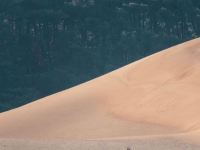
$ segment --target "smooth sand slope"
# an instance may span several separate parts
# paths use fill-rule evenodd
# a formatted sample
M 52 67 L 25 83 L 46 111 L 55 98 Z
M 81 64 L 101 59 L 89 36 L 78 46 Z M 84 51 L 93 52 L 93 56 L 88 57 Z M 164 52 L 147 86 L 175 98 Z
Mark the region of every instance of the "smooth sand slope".
M 185 144 L 188 149 L 200 149 L 200 130 L 200 40 L 199 38 L 165 50 L 135 62 L 110 73 L 80 85 L 53 95 L 44 98 L 19 108 L 6 112 L 0 114 L 0 149 L 6 149 L 19 148 L 21 142 L 21 149 L 27 145 L 31 147 L 31 144 L 35 143 L 43 148 L 46 146 L 50 149 L 54 149 L 50 143 L 57 145 L 65 145 L 69 149 L 84 148 L 84 145 L 93 145 L 95 149 L 104 148 L 106 144 L 114 149 L 118 149 L 126 145 L 139 146 L 135 149 L 145 149 L 145 142 L 147 150 L 151 146 L 163 149 L 165 144 L 165 149 L 181 149 Z M 74 144 L 68 140 L 83 140 Z M 91 140 L 95 138 L 97 141 Z M 192 143 L 197 145 L 190 145 Z

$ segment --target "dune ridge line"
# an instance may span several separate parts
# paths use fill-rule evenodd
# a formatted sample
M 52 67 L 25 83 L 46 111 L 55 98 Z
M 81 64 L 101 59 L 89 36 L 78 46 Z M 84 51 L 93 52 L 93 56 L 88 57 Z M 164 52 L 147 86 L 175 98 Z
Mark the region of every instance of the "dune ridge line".
M 141 136 L 174 134 L 187 133 L 195 137 L 199 137 L 200 123 L 199 115 L 200 111 L 200 38 L 189 41 L 154 54 L 116 70 L 97 78 L 82 84 L 38 100 L 29 104 L 23 106 L 0 114 L 0 138 L 43 138 L 52 139 L 56 138 L 77 140 L 82 139 L 93 139 Z

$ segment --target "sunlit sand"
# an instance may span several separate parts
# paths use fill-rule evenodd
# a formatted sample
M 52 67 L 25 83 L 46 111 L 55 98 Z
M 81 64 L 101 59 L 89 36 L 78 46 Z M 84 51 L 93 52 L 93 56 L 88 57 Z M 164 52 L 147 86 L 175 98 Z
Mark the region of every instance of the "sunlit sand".
M 131 148 L 140 150 L 153 149 L 155 150 L 160 149 L 187 149 L 196 150 L 200 149 L 200 40 L 199 38 L 162 51 L 130 64 L 103 76 L 77 86 L 44 98 L 16 109 L 5 112 L 0 114 L 0 150 L 29 149 L 53 149 L 99 149 L 126 149 L 126 146 Z

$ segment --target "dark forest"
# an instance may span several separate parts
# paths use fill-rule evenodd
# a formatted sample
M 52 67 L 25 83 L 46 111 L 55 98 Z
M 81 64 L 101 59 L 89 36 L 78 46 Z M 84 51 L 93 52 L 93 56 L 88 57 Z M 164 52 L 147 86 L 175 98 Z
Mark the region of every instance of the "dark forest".
M 164 49 L 200 36 L 200 0 L 0 0 L 0 112 L 6 111 L 23 105 L 46 96 L 77 85 L 107 73 L 132 62 Z

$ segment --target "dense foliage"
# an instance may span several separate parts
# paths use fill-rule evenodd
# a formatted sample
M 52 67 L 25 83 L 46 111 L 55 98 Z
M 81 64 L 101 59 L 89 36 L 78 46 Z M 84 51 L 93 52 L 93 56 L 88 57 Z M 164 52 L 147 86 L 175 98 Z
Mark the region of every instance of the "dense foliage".
M 200 0 L 0 0 L 0 112 L 8 110 L 17 107 L 53 93 L 66 89 L 101 75 L 146 56 L 171 46 L 196 37 L 200 35 Z

